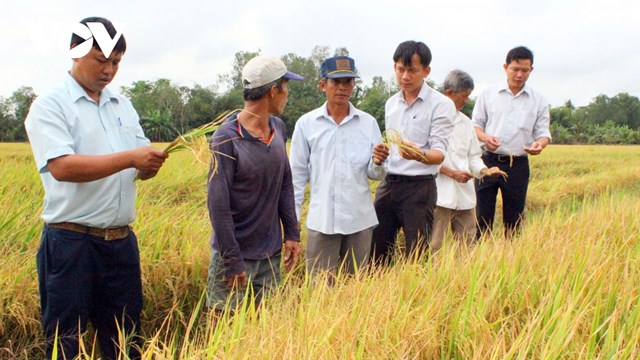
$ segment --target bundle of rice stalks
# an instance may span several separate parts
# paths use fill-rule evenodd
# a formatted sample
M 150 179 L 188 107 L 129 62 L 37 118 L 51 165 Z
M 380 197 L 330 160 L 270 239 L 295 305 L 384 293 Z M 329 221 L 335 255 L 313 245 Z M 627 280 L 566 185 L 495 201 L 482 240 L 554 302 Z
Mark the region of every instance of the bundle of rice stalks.
M 213 152 L 210 148 L 209 143 L 206 136 L 214 132 L 221 126 L 225 119 L 240 111 L 240 108 L 232 111 L 228 111 L 221 114 L 214 120 L 199 127 L 191 130 L 179 136 L 170 143 L 164 150 L 167 153 L 171 153 L 187 149 L 191 151 L 198 162 L 206 165 L 210 163 L 213 169 L 212 175 L 217 171 L 217 163 Z M 202 161 L 204 155 L 208 161 Z
M 389 148 L 393 145 L 397 146 L 399 150 L 403 150 L 412 154 L 420 158 L 424 164 L 428 160 L 425 153 L 420 149 L 415 148 L 410 141 L 404 140 L 400 132 L 395 129 L 391 128 L 385 130 L 382 135 L 382 143 Z

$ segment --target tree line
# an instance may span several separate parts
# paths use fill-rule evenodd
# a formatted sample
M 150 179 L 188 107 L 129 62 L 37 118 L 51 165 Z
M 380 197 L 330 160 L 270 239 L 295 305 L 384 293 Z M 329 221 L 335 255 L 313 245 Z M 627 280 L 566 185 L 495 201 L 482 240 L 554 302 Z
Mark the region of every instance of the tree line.
M 154 81 L 140 80 L 120 89 L 132 102 L 140 117 L 142 127 L 149 139 L 155 142 L 172 141 L 177 135 L 215 119 L 221 113 L 243 107 L 241 80 L 241 71 L 247 61 L 261 52 L 240 51 L 235 54 L 233 68 L 229 73 L 219 76 L 216 84 L 206 87 L 197 84 L 192 87 L 178 85 L 167 79 L 159 79 Z M 598 95 L 588 105 L 576 108 L 569 99 L 561 106 L 551 108 L 551 131 L 554 144 L 640 144 L 640 98 L 622 92 L 613 97 Z M 305 77 L 305 82 L 289 82 L 289 101 L 282 118 L 291 137 L 296 120 L 305 113 L 320 106 L 326 99 L 318 87 L 320 62 L 332 55 L 349 55 L 347 48 L 337 48 L 332 52 L 328 46 L 316 46 L 308 58 L 291 53 L 281 57 L 289 70 Z M 27 141 L 27 136 L 23 125 L 30 106 L 36 95 L 31 87 L 23 86 L 7 98 L 0 97 L 0 141 Z M 366 86 L 358 79 L 351 101 L 359 108 L 373 115 L 384 131 L 384 104 L 389 97 L 398 91 L 395 80 L 375 76 L 370 86 Z M 472 99 L 463 110 L 470 117 L 474 103 Z M 428 81 L 432 87 L 439 88 L 435 83 Z

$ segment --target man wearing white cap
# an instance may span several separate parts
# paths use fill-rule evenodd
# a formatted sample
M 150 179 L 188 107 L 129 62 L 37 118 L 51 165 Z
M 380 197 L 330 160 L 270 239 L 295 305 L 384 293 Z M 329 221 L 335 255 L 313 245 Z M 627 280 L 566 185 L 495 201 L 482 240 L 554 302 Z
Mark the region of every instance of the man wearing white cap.
M 291 143 L 291 165 L 293 177 L 296 211 L 299 220 L 306 186 L 310 181 L 310 202 L 307 220 L 307 245 L 306 249 L 307 271 L 314 276 L 320 271 L 328 271 L 334 275 L 342 264 L 347 273 L 355 273 L 357 269 L 365 264 L 369 255 L 373 230 L 378 222 L 371 198 L 369 179 L 381 180 L 385 174 L 383 163 L 389 154 L 387 148 L 381 144 L 381 133 L 375 118 L 353 106 L 349 100 L 355 86 L 356 73 L 354 60 L 346 55 L 325 59 L 321 66 L 320 88 L 326 95 L 327 103 L 301 117 L 296 124 Z
M 242 72 L 245 104 L 243 110 L 233 115 L 213 134 L 211 145 L 217 164 L 217 171 L 209 175 L 208 190 L 208 208 L 213 231 L 210 241 L 212 248 L 209 272 L 207 304 L 217 310 L 223 310 L 228 298 L 231 311 L 239 304 L 248 285 L 252 299 L 258 304 L 265 293 L 277 285 L 280 279 L 280 256 L 284 241 L 284 262 L 286 270 L 290 271 L 296 265 L 300 253 L 298 224 L 296 218 L 290 169 L 286 151 L 287 134 L 283 121 L 276 116 L 282 114 L 288 100 L 288 80 L 303 80 L 302 76 L 287 71 L 286 66 L 279 58 L 271 56 L 257 56 L 247 63 Z

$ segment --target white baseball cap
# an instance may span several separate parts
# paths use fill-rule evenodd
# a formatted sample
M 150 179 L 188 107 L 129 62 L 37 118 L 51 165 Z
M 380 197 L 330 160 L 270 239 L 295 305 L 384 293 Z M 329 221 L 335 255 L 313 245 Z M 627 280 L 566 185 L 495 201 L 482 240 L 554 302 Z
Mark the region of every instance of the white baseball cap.
M 304 77 L 288 71 L 282 60 L 275 56 L 260 55 L 249 60 L 242 70 L 242 83 L 244 89 L 254 89 L 284 77 L 291 80 L 304 80 Z

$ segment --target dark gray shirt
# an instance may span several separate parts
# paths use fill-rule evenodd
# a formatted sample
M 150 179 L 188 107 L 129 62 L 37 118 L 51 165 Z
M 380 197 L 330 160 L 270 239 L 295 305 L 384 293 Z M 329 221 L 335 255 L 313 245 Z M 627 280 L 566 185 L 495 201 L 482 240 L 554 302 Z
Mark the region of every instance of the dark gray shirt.
M 246 134 L 242 136 L 242 130 L 237 121 L 237 115 L 233 115 L 214 133 L 211 142 L 217 164 L 217 173 L 209 175 L 208 190 L 208 206 L 210 219 L 213 229 L 211 240 L 211 246 L 221 254 L 225 278 L 245 271 L 244 259 L 261 260 L 277 255 L 281 251 L 283 240 L 300 240 L 295 210 L 291 172 L 286 151 L 286 128 L 281 119 L 272 116 L 269 120 L 273 134 L 268 144 Z

